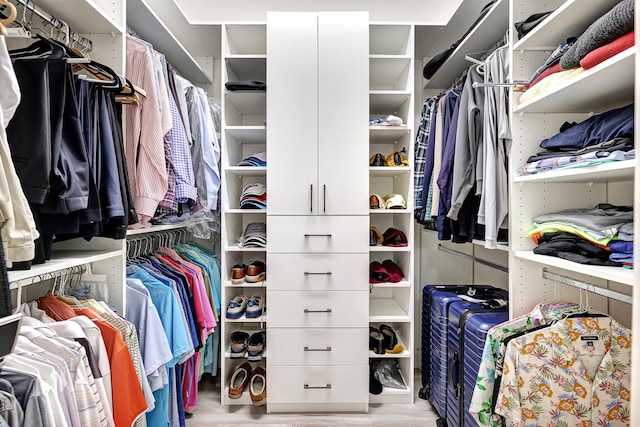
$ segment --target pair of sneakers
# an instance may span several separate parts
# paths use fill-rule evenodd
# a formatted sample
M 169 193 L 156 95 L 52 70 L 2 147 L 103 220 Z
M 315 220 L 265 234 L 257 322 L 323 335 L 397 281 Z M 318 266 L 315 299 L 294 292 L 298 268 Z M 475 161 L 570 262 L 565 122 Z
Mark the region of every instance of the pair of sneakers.
M 266 264 L 260 260 L 252 261 L 249 265 L 243 264 L 237 264 L 232 267 L 231 276 L 231 280 L 232 284 L 253 283 L 258 283 L 264 281 L 266 278 Z
M 264 330 L 260 330 L 249 335 L 249 333 L 244 331 L 235 331 L 230 334 L 230 356 L 232 359 L 237 358 L 244 358 L 246 353 L 247 360 L 252 361 L 261 361 L 264 352 L 266 340 L 266 334 Z
M 226 317 L 229 319 L 239 319 L 244 316 L 247 318 L 257 318 L 262 316 L 265 309 L 264 296 L 257 294 L 255 294 L 248 298 L 244 295 L 236 295 L 229 303 L 226 312 Z

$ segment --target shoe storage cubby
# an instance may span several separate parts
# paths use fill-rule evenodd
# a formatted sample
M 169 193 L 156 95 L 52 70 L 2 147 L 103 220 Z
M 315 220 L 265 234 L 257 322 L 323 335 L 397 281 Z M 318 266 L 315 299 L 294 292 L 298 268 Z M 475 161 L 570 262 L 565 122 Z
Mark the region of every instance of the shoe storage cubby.
M 230 81 L 257 81 L 266 82 L 266 23 L 227 23 L 222 25 L 222 58 L 221 62 L 222 124 L 222 223 L 221 242 L 222 246 L 223 310 L 221 314 L 223 356 L 221 362 L 222 403 L 226 405 L 252 405 L 248 387 L 238 399 L 229 398 L 229 380 L 238 367 L 247 361 L 247 357 L 241 358 L 231 357 L 230 334 L 236 331 L 244 331 L 250 334 L 266 329 L 266 280 L 255 283 L 245 282 L 232 284 L 232 270 L 235 265 L 249 265 L 254 261 L 266 262 L 266 248 L 249 248 L 239 247 L 238 242 L 249 223 L 256 222 L 266 223 L 266 210 L 252 209 L 239 209 L 243 190 L 248 184 L 259 183 L 266 187 L 267 166 L 237 166 L 241 161 L 253 155 L 266 152 L 266 93 L 262 91 L 227 91 L 224 84 Z M 230 319 L 226 317 L 229 302 L 238 295 L 244 295 L 248 299 L 255 294 L 260 294 L 265 302 L 264 314 L 257 318 L 248 318 L 244 315 L 238 319 Z M 260 362 L 249 362 L 252 368 L 261 367 L 266 368 L 265 354 Z
M 413 25 L 372 23 L 370 27 L 369 54 L 370 118 L 385 118 L 389 115 L 400 117 L 404 123 L 399 126 L 369 125 L 369 193 L 384 199 L 387 195 L 398 194 L 404 198 L 406 209 L 370 209 L 370 226 L 375 226 L 381 234 L 391 227 L 404 232 L 408 245 L 395 247 L 379 245 L 369 247 L 369 262 L 382 264 L 388 259 L 401 270 L 404 276 L 400 282 L 370 283 L 369 316 L 370 326 L 377 328 L 383 323 L 394 330 L 403 349 L 400 354 L 379 354 L 369 351 L 370 363 L 381 358 L 399 359 L 400 370 L 407 388 L 402 390 L 384 387 L 380 394 L 369 394 L 369 403 L 413 403 L 414 345 L 413 341 L 414 269 L 413 171 L 414 123 L 414 68 Z M 392 166 L 387 166 L 386 158 L 398 150 L 407 161 L 407 165 L 394 162 Z M 385 161 L 383 166 L 372 165 L 371 159 L 380 153 Z

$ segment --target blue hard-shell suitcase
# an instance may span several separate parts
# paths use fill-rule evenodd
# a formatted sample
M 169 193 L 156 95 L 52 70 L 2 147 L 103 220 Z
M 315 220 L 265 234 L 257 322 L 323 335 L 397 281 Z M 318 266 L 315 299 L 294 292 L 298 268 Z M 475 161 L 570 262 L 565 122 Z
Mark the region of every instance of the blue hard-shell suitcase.
M 447 426 L 448 402 L 448 390 L 451 382 L 449 377 L 453 374 L 449 372 L 452 365 L 448 346 L 449 336 L 449 308 L 451 304 L 461 301 L 463 296 L 470 296 L 481 299 L 490 299 L 496 297 L 495 291 L 505 292 L 491 286 L 451 285 L 425 285 L 423 289 L 422 314 L 422 332 L 421 336 L 422 354 L 421 362 L 422 376 L 422 387 L 419 393 L 420 398 L 429 400 L 440 418 L 437 422 L 438 427 Z
M 508 320 L 508 312 L 507 307 L 497 307 L 493 304 L 481 303 L 459 300 L 449 306 L 448 354 L 449 366 L 448 364 L 447 413 L 446 417 L 448 427 L 474 427 L 478 425 L 468 411 L 473 393 L 482 357 L 482 353 L 488 330 L 492 327 Z M 502 290 L 495 290 L 494 299 L 508 300 L 508 293 Z

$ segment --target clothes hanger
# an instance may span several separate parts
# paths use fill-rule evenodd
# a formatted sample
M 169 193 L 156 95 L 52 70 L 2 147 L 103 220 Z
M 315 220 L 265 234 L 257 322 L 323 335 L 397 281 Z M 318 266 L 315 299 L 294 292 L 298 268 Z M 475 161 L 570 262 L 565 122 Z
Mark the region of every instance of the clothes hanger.
M 9 15 L 7 18 L 0 20 L 0 34 L 7 36 L 8 32 L 6 26 L 7 25 L 15 21 L 17 14 L 17 9 L 13 4 L 6 0 L 0 0 L 0 5 L 8 7 L 9 11 Z

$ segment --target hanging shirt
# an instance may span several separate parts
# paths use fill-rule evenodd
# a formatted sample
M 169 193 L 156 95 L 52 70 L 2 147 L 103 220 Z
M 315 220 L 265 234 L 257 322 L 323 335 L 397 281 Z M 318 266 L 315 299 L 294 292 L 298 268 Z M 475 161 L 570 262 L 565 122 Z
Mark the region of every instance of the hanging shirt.
M 598 426 L 605 422 L 608 427 L 627 426 L 630 420 L 631 342 L 631 331 L 609 317 L 577 317 L 565 319 L 546 329 L 514 339 L 509 343 L 505 357 L 502 382 L 495 409 L 497 413 L 506 417 L 508 425 L 527 427 L 551 425 L 582 426 Z

